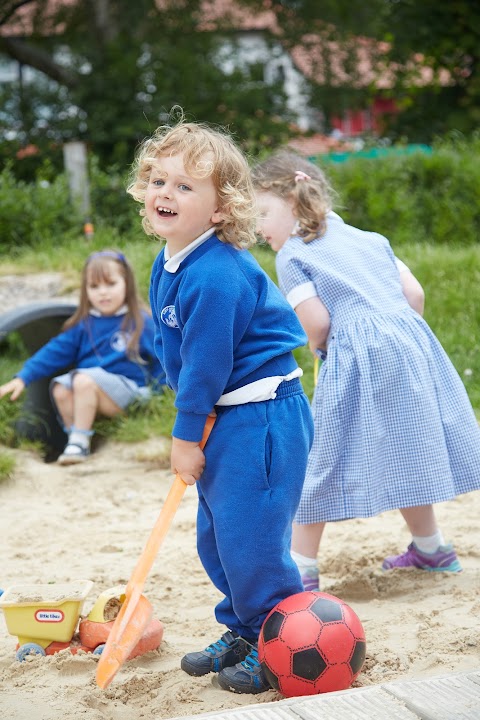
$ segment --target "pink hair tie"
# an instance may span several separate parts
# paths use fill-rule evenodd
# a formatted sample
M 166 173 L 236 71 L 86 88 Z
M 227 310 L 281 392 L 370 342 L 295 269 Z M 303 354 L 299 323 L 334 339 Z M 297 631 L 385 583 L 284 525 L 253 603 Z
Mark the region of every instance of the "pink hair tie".
M 294 178 L 296 183 L 303 181 L 307 181 L 312 179 L 309 175 L 302 171 L 298 170 L 299 171 L 295 171 L 295 176 Z

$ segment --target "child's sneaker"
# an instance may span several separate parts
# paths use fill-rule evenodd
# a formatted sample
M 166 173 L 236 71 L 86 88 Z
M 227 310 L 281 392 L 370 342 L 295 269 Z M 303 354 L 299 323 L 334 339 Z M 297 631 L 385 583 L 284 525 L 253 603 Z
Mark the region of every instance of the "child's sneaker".
M 62 454 L 57 459 L 58 464 L 63 465 L 71 465 L 80 463 L 84 461 L 88 458 L 90 451 L 88 447 L 84 447 L 80 445 L 72 443 L 66 444 L 66 446 Z
M 256 646 L 253 646 L 248 656 L 241 662 L 232 667 L 227 667 L 217 674 L 218 683 L 223 689 L 238 693 L 242 693 L 257 694 L 272 689 L 267 679 L 258 659 L 258 652 Z
M 420 551 L 414 542 L 412 542 L 405 553 L 395 556 L 386 557 L 382 565 L 382 570 L 390 570 L 396 568 L 406 568 L 413 567 L 427 571 L 440 572 L 462 572 L 462 568 L 459 562 L 456 554 L 451 544 L 441 546 L 433 553 L 427 553 Z
M 188 653 L 181 659 L 181 668 L 187 673 L 194 676 L 201 676 L 213 672 L 218 672 L 245 659 L 249 651 L 249 645 L 236 632 L 230 631 L 226 631 L 218 641 L 211 644 L 202 651 Z
M 313 591 L 317 592 L 320 590 L 319 583 L 319 573 L 317 569 L 311 569 L 307 570 L 302 574 L 301 578 L 303 585 L 305 591 Z

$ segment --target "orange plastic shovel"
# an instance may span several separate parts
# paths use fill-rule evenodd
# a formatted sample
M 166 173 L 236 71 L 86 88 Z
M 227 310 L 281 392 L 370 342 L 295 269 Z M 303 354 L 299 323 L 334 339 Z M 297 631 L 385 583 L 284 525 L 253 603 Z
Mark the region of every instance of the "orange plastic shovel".
M 125 592 L 125 599 L 115 621 L 97 665 L 96 678 L 97 685 L 102 689 L 106 688 L 139 641 L 153 614 L 153 609 L 150 602 L 142 593 L 147 576 L 155 560 L 161 544 L 165 537 L 187 487 L 181 477 L 177 474 L 153 529 L 127 585 Z M 214 416 L 208 416 L 200 447 L 205 445 L 215 420 Z

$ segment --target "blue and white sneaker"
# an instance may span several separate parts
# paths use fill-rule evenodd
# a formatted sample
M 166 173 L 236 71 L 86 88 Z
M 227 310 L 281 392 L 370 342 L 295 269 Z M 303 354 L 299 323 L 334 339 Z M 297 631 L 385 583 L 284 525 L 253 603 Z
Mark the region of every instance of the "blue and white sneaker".
M 268 681 L 259 661 L 257 647 L 253 646 L 248 656 L 241 662 L 232 667 L 227 667 L 218 673 L 217 677 L 220 687 L 231 692 L 255 694 L 263 692 L 272 689 Z
M 181 659 L 181 668 L 190 675 L 195 676 L 201 676 L 213 672 L 218 672 L 245 659 L 249 651 L 249 644 L 234 631 L 226 631 L 219 640 L 211 644 L 202 651 L 188 653 Z

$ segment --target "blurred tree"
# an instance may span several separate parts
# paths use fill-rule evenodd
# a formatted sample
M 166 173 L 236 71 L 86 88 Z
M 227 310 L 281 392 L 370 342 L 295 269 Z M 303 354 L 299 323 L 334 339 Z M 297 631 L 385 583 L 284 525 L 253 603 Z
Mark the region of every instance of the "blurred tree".
M 225 36 L 235 49 L 235 21 L 228 11 L 235 7 L 247 8 L 253 17 L 269 12 L 272 45 L 281 43 L 313 80 L 310 102 L 326 116 L 367 105 L 380 95 L 394 99 L 400 113 L 390 116 L 384 131 L 393 138 L 405 137 L 414 142 L 431 140 L 433 136 L 454 129 L 469 133 L 480 122 L 480 3 L 476 0 L 295 0 L 226 0 L 220 3 L 195 0 L 41 0 L 0 0 L 0 53 L 18 61 L 19 73 L 16 82 L 0 84 L 0 131 L 24 145 L 58 142 L 70 138 L 87 139 L 104 162 L 130 162 L 135 144 L 166 118 L 173 104 L 181 105 L 192 118 L 227 125 L 254 152 L 277 145 L 289 136 L 291 119 L 282 84 L 266 84 L 262 62 L 238 64 L 227 71 L 218 58 Z M 216 8 L 215 22 L 205 26 L 205 6 Z M 232 49 L 231 57 L 241 54 Z
M 265 84 L 261 63 L 232 65 L 226 71 L 218 59 L 222 40 L 222 23 L 216 20 L 215 32 L 201 30 L 200 0 L 165 1 L 158 3 L 153 0 L 93 0 L 53 2 L 46 0 L 3 0 L 0 4 L 0 52 L 17 61 L 22 72 L 16 82 L 0 84 L 0 131 L 20 144 L 53 145 L 72 138 L 87 140 L 104 163 L 131 163 L 136 144 L 165 120 L 174 104 L 185 108 L 188 118 L 228 125 L 237 138 L 248 138 L 247 149 L 253 151 L 276 144 L 289 137 L 289 115 L 282 86 Z M 228 40 L 235 46 L 235 36 Z
M 281 29 L 282 42 L 289 48 L 302 48 L 310 63 L 313 77 L 319 80 L 313 94 L 313 102 L 321 106 L 327 115 L 340 109 L 363 106 L 380 94 L 394 99 L 400 112 L 390 118 L 386 130 L 393 136 L 405 135 L 412 141 L 429 141 L 435 135 L 455 129 L 468 134 L 480 125 L 480 1 L 472 0 L 345 0 L 269 0 L 259 3 L 255 0 L 236 0 L 254 9 L 261 5 L 270 7 Z M 366 51 L 370 60 L 364 63 Z
M 432 134 L 455 129 L 468 134 L 480 125 L 480 3 L 476 0 L 424 0 L 420 3 L 413 0 L 388 1 L 383 36 L 390 44 L 389 58 L 401 67 L 397 77 L 397 86 L 404 91 L 398 99 L 401 112 L 396 120 L 397 131 L 410 135 L 415 134 L 418 140 L 431 139 Z M 431 71 L 433 80 L 432 84 L 424 85 L 414 82 L 421 72 L 427 75 Z M 421 54 L 415 56 L 415 64 L 412 63 L 412 53 Z M 404 92 L 410 86 L 410 93 Z

